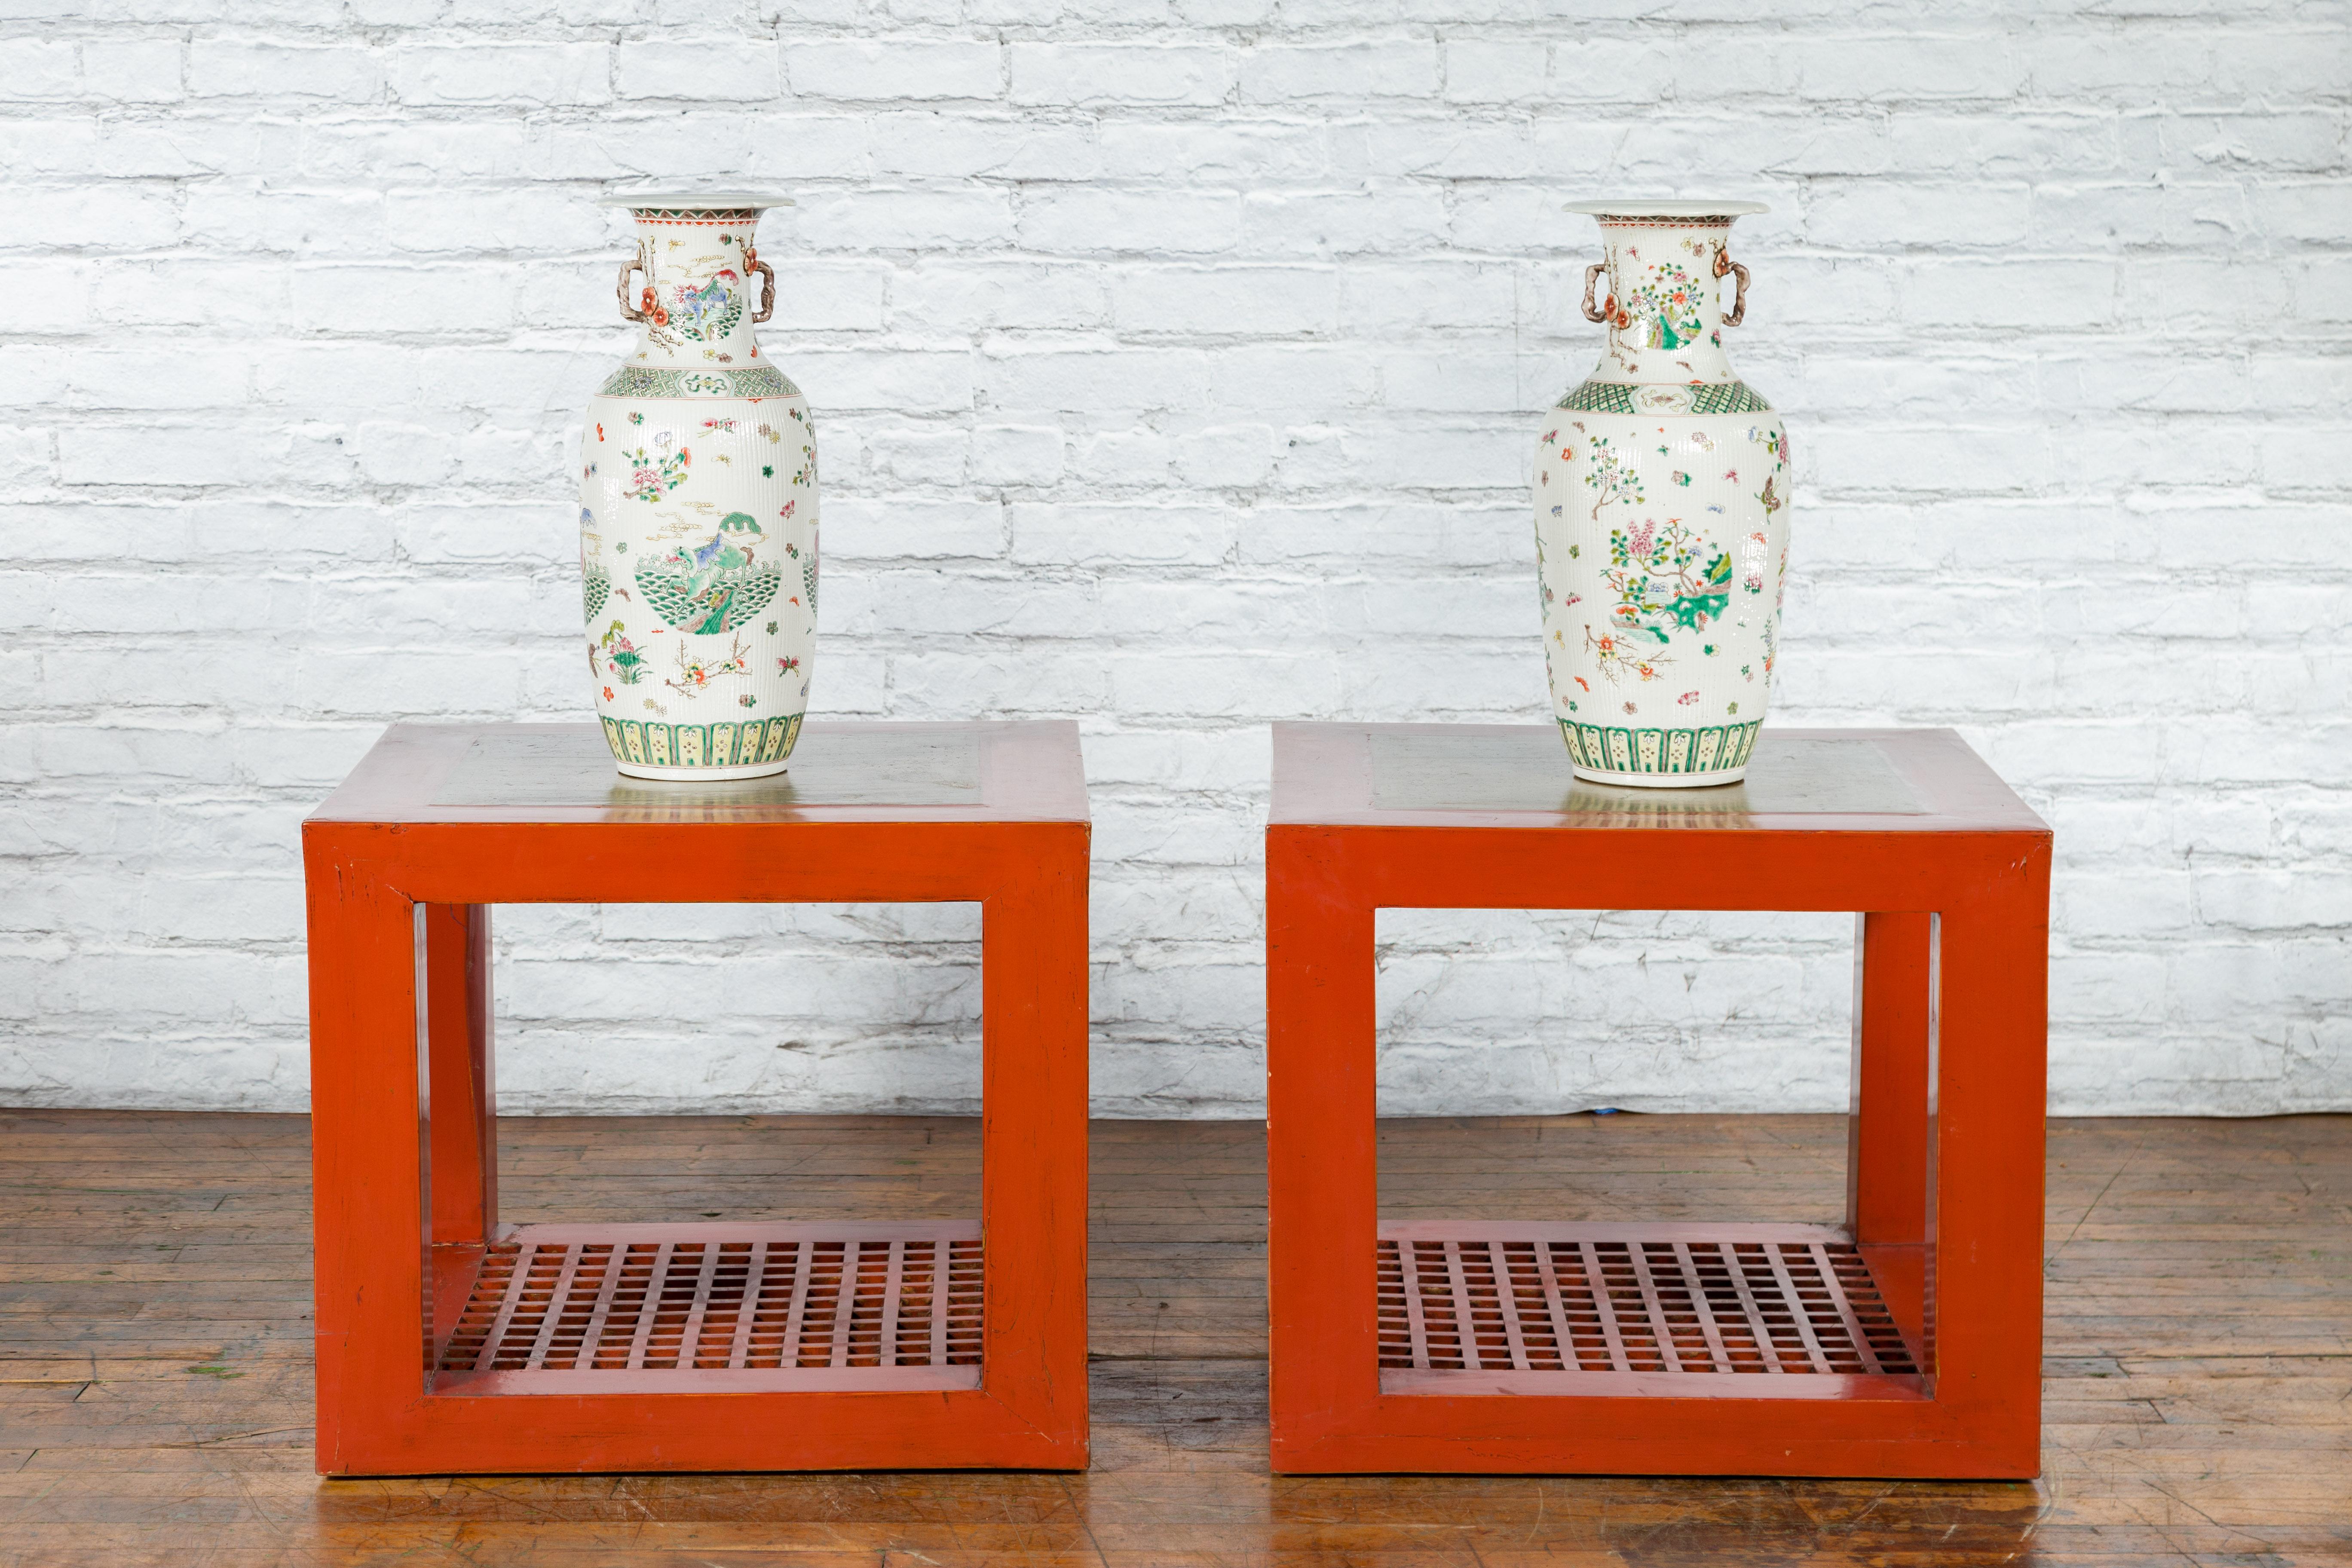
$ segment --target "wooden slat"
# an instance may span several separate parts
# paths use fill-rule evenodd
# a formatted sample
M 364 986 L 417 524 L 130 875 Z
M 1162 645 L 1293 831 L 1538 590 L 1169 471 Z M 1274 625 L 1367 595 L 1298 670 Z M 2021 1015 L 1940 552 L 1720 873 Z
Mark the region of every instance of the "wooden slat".
M 1590 1239 L 1575 1242 L 1586 1278 L 1587 1288 L 1592 1297 L 1601 1325 L 1609 1356 L 1609 1371 L 1631 1372 L 1630 1350 L 1624 1342 L 1617 1312 L 1613 1310 L 1597 1247 Z
M 881 1365 L 891 1364 L 891 1344 L 895 1331 L 895 1316 L 902 1256 L 898 1246 L 885 1244 L 879 1258 L 879 1296 L 876 1298 L 874 1349 L 875 1357 Z
M 1752 1327 L 1761 1364 L 1768 1373 L 1785 1373 L 1786 1370 L 1768 1322 L 1765 1306 L 1756 1297 L 1742 1259 L 1748 1255 L 1740 1253 L 1733 1242 L 1716 1243 L 1715 1253 L 1723 1260 L 1747 1321 Z
M 727 1361 L 729 1367 L 747 1369 L 750 1365 L 750 1349 L 769 1249 L 777 1244 L 771 1240 L 752 1243 L 748 1257 L 742 1294 Z
M 1705 1282 L 1692 1255 L 1690 1242 L 1678 1238 L 1673 1242 L 1673 1255 L 1686 1283 L 1704 1339 L 1708 1347 L 1714 1371 L 1726 1373 L 1735 1369 L 1717 1321 L 1713 1304 L 1705 1289 Z M 1760 1321 L 1755 1326 L 1761 1329 Z
M 673 1253 L 674 1241 L 665 1238 L 656 1244 L 628 1345 L 620 1370 L 634 1371 L 642 1368 L 661 1307 Z
M 1658 1356 L 1666 1373 L 1688 1372 L 1684 1364 L 1680 1338 L 1652 1271 L 1650 1255 L 1638 1240 L 1626 1244 L 1625 1254 L 1633 1279 L 1642 1300 L 1643 1315 L 1649 1325 Z
M 494 1363 L 508 1330 L 528 1289 L 532 1247 L 524 1247 L 517 1248 L 512 1260 L 512 1271 L 508 1279 L 504 1294 L 476 1361 L 476 1371 L 488 1371 Z
M 1788 1264 L 1782 1244 L 1768 1243 L 1765 1251 L 1781 1292 L 1788 1302 L 1792 1323 L 1815 1370 L 1825 1372 L 1831 1370 L 1831 1363 L 1821 1343 L 1811 1320 L 1811 1310 L 1803 1300 Z M 1834 1290 L 1833 1276 L 1827 1288 Z
M 524 1360 L 525 1369 L 537 1369 L 541 1365 L 549 1347 L 559 1329 L 562 1313 L 580 1261 L 580 1248 L 577 1243 L 562 1247 L 560 1264 L 550 1291 L 547 1306 Z
M 811 1291 L 816 1244 L 809 1241 L 796 1242 L 792 1289 L 786 1317 L 781 1367 L 792 1368 L 801 1365 L 807 1307 Z
M 682 1327 L 675 1366 L 690 1370 L 694 1367 L 701 1326 L 707 1314 L 711 1292 L 722 1255 L 721 1244 L 714 1239 L 704 1242 L 685 1321 Z
M 575 1366 L 588 1368 L 594 1367 L 596 1349 L 601 1343 L 621 1281 L 625 1247 L 623 1244 L 614 1243 L 606 1256 L 604 1271 L 593 1304 Z
M 944 1239 L 928 1243 L 931 1267 L 931 1289 L 927 1364 L 944 1366 L 948 1364 L 949 1261 L 951 1243 Z
M 1427 1370 L 1432 1366 L 1426 1308 L 1422 1293 L 1411 1276 L 1418 1268 L 1418 1242 L 1405 1241 L 1399 1244 L 1412 1367 Z
M 1872 1343 L 1846 1290 L 1841 1288 L 1839 1272 L 1827 1248 L 1816 1243 L 1811 1249 L 1816 1268 L 1820 1269 L 1829 1285 L 1832 1300 L 1837 1310 L 1866 1373 L 1876 1373 L 1885 1370 L 1875 1346 Z
M 1559 1278 L 1555 1265 L 1551 1243 L 1545 1241 L 1538 1244 L 1534 1252 L 1538 1282 L 1544 1292 L 1547 1309 L 1554 1331 L 1563 1370 L 1579 1370 L 1580 1365 L 1574 1328 L 1566 1300 L 1566 1284 Z

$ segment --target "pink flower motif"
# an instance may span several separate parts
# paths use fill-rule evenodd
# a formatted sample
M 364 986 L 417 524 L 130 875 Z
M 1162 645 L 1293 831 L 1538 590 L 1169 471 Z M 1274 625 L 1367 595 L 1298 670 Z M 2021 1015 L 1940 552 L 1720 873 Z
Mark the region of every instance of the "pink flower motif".
M 1677 700 L 1678 704 L 1686 706 L 1694 704 L 1698 700 L 1700 694 L 1696 689 L 1682 694 Z
M 656 470 L 647 468 L 640 468 L 633 470 L 633 488 L 640 490 L 656 489 L 659 483 L 659 476 Z
M 1651 555 L 1654 547 L 1654 521 L 1646 521 L 1632 529 L 1629 537 L 1629 551 L 1633 556 L 1645 559 Z

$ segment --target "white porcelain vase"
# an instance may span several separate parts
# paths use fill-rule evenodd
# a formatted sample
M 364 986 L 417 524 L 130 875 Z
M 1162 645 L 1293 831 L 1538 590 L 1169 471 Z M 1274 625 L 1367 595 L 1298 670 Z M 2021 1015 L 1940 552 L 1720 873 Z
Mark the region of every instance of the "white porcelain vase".
M 1554 708 L 1578 777 L 1638 786 L 1701 786 L 1740 781 L 1760 730 L 1777 658 L 1789 537 L 1787 437 L 1769 405 L 1731 372 L 1720 330 L 1743 319 L 1748 269 L 1729 258 L 1729 232 L 1735 217 L 1765 210 L 1754 203 L 1633 201 L 1578 203 L 1568 208 L 1599 219 L 1607 258 L 1586 271 L 1584 313 L 1609 334 L 1597 367 L 1544 418 L 1534 489 L 1544 647 Z M 1718 295 L 1727 276 L 1738 281 L 1727 314 Z
M 804 717 L 813 658 L 818 584 L 816 442 L 807 401 L 791 381 L 763 359 L 753 331 L 775 308 L 776 275 L 757 255 L 754 232 L 761 211 L 790 202 L 757 196 L 664 195 L 610 198 L 601 205 L 628 206 L 637 227 L 637 254 L 620 269 L 622 313 L 642 329 L 635 350 L 591 397 L 581 443 L 580 523 L 583 617 L 598 713 L 620 773 L 644 778 L 719 780 L 782 773 Z

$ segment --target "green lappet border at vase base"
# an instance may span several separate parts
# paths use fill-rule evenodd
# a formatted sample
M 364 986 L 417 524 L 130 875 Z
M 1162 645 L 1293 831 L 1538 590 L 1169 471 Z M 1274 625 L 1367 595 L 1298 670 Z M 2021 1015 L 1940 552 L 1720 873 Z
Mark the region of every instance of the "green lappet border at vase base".
M 1690 787 L 1740 782 L 1754 748 L 1762 722 L 1687 729 L 1640 729 L 1585 724 L 1564 719 L 1559 721 L 1577 776 L 1593 781 L 1643 786 L 1668 785 Z

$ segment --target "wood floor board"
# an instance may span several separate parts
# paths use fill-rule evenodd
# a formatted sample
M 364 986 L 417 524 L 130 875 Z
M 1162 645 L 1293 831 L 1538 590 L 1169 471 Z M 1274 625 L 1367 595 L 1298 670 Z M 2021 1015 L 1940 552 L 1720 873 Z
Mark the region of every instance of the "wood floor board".
M 37 1110 L 0 1117 L 0 1568 L 311 1568 L 326 1564 L 790 1564 L 794 1568 L 1086 1563 L 1095 1568 L 1318 1564 L 1667 1568 L 1685 1563 L 2352 1564 L 2352 1117 L 2054 1121 L 2050 1135 L 2044 1478 L 2011 1485 L 1624 1478 L 1274 1478 L 1265 1470 L 1263 1129 L 1247 1123 L 1097 1123 L 1090 1282 L 1095 1469 L 1083 1475 L 530 1477 L 323 1481 L 311 1473 L 307 1127 L 300 1117 Z M 957 1118 L 667 1118 L 516 1120 L 501 1124 L 501 1190 L 507 1219 L 907 1217 L 972 1213 L 979 1174 L 975 1122 Z M 1843 1119 L 1615 1116 L 1382 1122 L 1382 1212 L 1394 1217 L 1834 1219 L 1843 1204 Z

